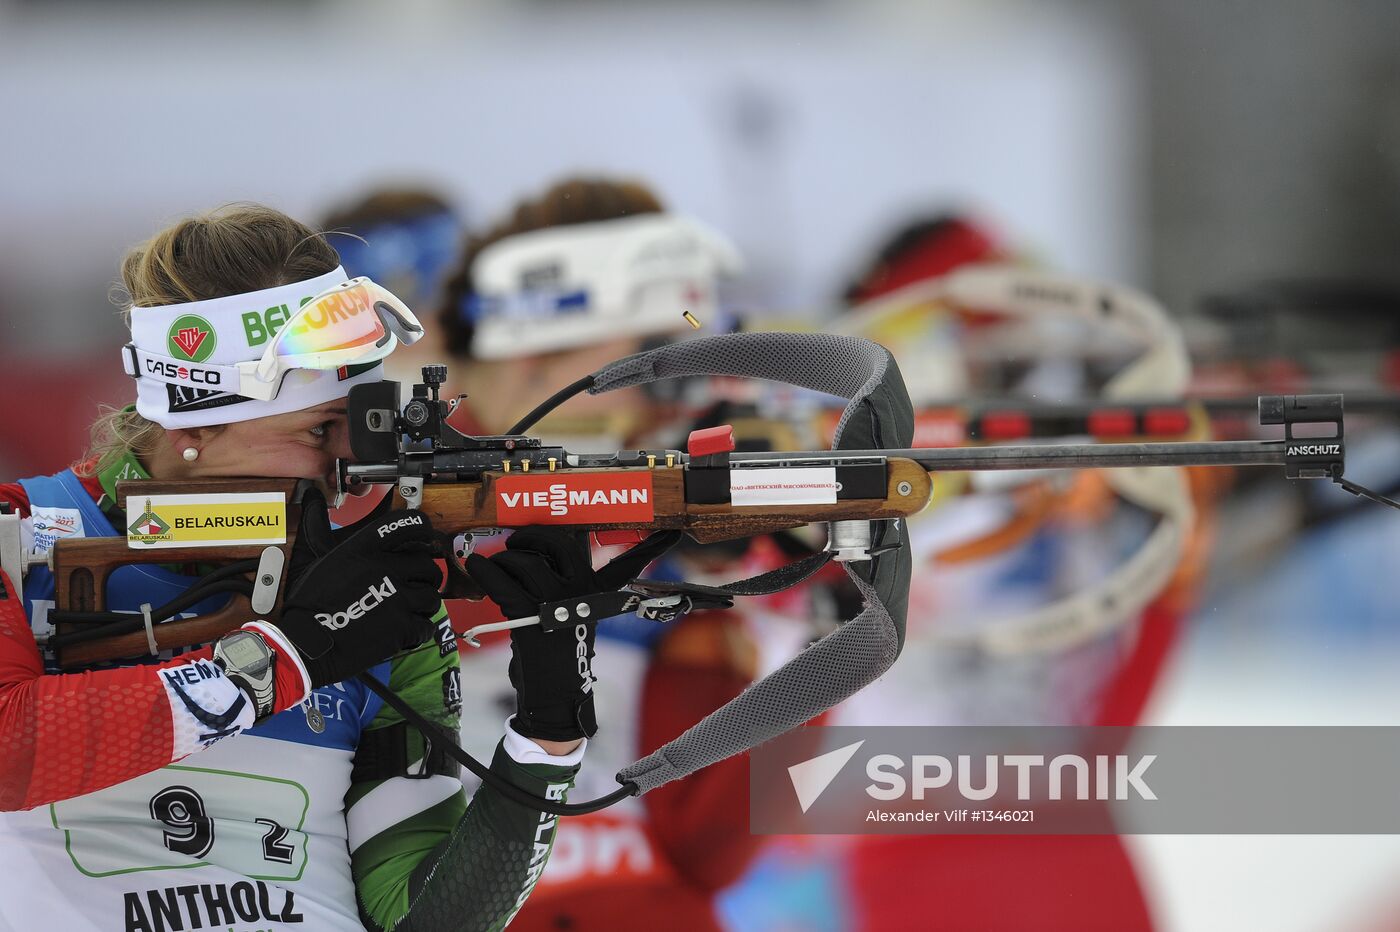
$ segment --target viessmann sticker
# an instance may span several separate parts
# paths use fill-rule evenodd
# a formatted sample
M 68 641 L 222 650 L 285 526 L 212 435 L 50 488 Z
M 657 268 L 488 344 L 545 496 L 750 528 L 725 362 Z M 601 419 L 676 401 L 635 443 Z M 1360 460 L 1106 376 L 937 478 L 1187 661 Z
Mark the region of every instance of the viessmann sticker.
M 127 505 L 130 514 L 141 501 L 145 507 L 127 527 L 128 547 L 136 549 L 238 545 L 283 544 L 286 540 L 286 503 L 284 493 L 217 493 L 194 495 L 153 495 L 142 499 L 132 496 Z
M 731 503 L 735 506 L 830 504 L 837 502 L 835 467 L 776 467 L 770 468 L 732 469 L 730 476 Z
M 503 476 L 495 482 L 497 518 L 501 525 L 647 522 L 653 518 L 654 508 L 651 472 L 638 470 L 634 472 L 582 473 L 571 475 L 556 473 L 534 475 Z

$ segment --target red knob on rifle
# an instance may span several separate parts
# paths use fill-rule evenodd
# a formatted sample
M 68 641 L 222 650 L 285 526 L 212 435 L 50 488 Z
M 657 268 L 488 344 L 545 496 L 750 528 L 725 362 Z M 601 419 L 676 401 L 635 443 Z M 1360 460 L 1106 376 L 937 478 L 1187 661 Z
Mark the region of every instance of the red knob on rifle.
M 687 441 L 687 451 L 692 457 L 696 457 L 733 452 L 736 448 L 732 425 L 720 425 L 715 427 L 691 431 Z
M 1094 437 L 1131 437 L 1137 433 L 1137 421 L 1135 413 L 1129 409 L 1101 409 L 1090 413 L 1087 419 L 1088 432 Z
M 1189 412 L 1184 409 L 1172 408 L 1157 408 L 1147 411 L 1143 419 L 1144 431 L 1150 435 L 1179 435 L 1188 433 L 1191 426 L 1191 420 Z

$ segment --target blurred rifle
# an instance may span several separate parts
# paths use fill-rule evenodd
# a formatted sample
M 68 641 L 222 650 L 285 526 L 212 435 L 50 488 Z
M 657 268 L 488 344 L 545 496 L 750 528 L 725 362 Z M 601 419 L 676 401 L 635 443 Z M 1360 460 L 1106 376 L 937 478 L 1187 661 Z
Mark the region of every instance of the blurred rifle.
M 915 412 L 915 445 L 946 448 L 966 444 L 1083 436 L 1108 443 L 1139 439 L 1165 440 L 1208 435 L 1213 418 L 1242 419 L 1259 411 L 1261 396 L 1201 396 L 1182 399 L 1151 399 L 1044 402 L 1017 398 L 980 400 L 966 403 L 928 404 Z M 1345 392 L 1346 414 L 1400 418 L 1400 393 L 1377 391 Z M 1308 393 L 1307 397 L 1341 393 Z

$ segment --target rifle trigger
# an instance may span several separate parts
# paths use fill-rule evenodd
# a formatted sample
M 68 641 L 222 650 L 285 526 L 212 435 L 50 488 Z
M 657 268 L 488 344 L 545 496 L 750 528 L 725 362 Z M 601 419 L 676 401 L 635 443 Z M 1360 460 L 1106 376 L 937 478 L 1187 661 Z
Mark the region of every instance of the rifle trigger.
M 256 614 L 264 616 L 269 615 L 275 606 L 278 592 L 285 564 L 285 554 L 279 547 L 269 546 L 262 551 L 256 572 L 250 600 L 251 608 Z

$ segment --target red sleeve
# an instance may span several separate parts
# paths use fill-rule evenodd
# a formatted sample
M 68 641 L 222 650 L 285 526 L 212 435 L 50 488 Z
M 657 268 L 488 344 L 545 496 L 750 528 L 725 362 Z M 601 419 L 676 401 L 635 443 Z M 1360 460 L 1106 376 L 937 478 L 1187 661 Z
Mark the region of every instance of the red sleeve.
M 22 605 L 6 577 L 0 574 L 5 596 L 0 601 L 0 744 L 8 750 L 0 759 L 0 811 L 26 809 L 95 791 L 156 769 L 171 762 L 173 745 L 171 709 L 166 690 L 150 667 L 134 667 L 76 674 L 44 675 L 41 658 Z M 173 663 L 189 662 L 184 656 Z
M 209 671 L 210 648 L 187 652 L 167 663 L 70 674 L 44 675 L 42 660 L 19 596 L 0 571 L 0 748 L 0 812 L 26 809 L 93 792 L 148 773 L 198 750 L 209 726 L 194 719 L 189 711 L 176 711 L 160 671 L 175 668 Z M 199 705 L 219 715 L 241 696 L 235 684 L 217 674 L 201 686 L 209 690 Z M 304 697 L 305 687 L 292 664 L 277 664 L 279 709 Z M 251 708 L 241 719 L 242 728 L 251 724 Z
M 210 649 L 186 652 L 167 663 L 71 674 L 47 675 L 18 591 L 0 570 L 0 749 L 0 812 L 26 809 L 96 791 L 153 771 L 200 748 L 202 735 L 210 731 L 184 709 L 176 710 L 160 670 L 208 661 Z M 308 688 L 298 663 L 276 664 L 278 709 L 285 708 L 303 699 Z M 201 689 L 210 709 L 224 709 L 240 694 L 230 680 Z M 30 503 L 22 485 L 0 483 L 0 501 L 12 503 L 23 517 L 29 515 Z M 279 642 L 272 645 L 278 655 L 291 648 Z M 97 480 L 83 480 L 91 492 Z
M 749 832 L 747 756 L 739 755 L 705 768 L 687 778 L 659 787 L 643 796 L 656 842 L 685 881 L 702 890 L 715 892 L 736 880 L 744 871 L 763 839 Z M 752 681 L 752 662 L 735 656 L 733 646 L 745 637 L 737 620 L 720 613 L 696 613 L 685 618 L 661 644 L 644 680 L 640 734 L 641 746 L 649 751 L 672 739 L 719 706 L 740 693 Z

